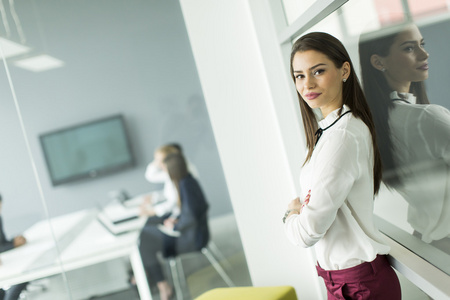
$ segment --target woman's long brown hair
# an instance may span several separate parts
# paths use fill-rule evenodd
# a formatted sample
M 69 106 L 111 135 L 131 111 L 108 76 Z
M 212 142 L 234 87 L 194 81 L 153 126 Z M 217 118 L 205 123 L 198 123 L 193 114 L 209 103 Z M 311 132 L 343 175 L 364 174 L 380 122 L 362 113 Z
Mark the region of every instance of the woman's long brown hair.
M 397 172 L 397 166 L 393 156 L 394 149 L 390 134 L 390 128 L 388 122 L 389 109 L 393 106 L 393 102 L 390 97 L 390 93 L 394 90 L 389 85 L 382 72 L 373 67 L 371 61 L 371 57 L 375 54 L 384 57 L 389 55 L 391 47 L 397 36 L 406 26 L 398 31 L 390 34 L 368 40 L 364 40 L 362 35 L 359 44 L 359 51 L 363 88 L 370 108 L 372 112 L 382 161 L 384 168 L 383 173 L 383 182 L 389 187 L 395 187 L 401 184 L 401 179 Z M 424 82 L 412 82 L 409 91 L 417 97 L 417 104 L 430 104 L 426 92 Z
M 187 165 L 183 155 L 180 153 L 173 153 L 167 155 L 164 160 L 164 164 L 166 165 L 167 171 L 178 192 L 178 206 L 181 207 L 181 201 L 180 197 L 181 197 L 179 185 L 179 182 L 189 174 L 187 169 Z
M 334 63 L 337 68 L 341 68 L 345 61 L 349 63 L 351 68 L 350 74 L 343 86 L 342 92 L 343 104 L 347 105 L 351 110 L 353 115 L 363 121 L 367 126 L 371 133 L 373 146 L 374 160 L 373 179 L 374 177 L 374 194 L 378 193 L 380 186 L 382 171 L 382 167 L 380 155 L 377 144 L 376 134 L 372 117 L 370 110 L 358 79 L 356 75 L 349 55 L 342 43 L 333 36 L 326 33 L 318 32 L 312 32 L 301 37 L 295 42 L 292 48 L 290 62 L 290 72 L 295 84 L 295 78 L 292 65 L 293 59 L 296 53 L 311 50 L 319 52 L 327 56 Z M 315 142 L 315 133 L 318 128 L 317 120 L 313 111 L 306 103 L 297 91 L 303 122 L 306 138 L 308 153 L 304 163 L 307 163 L 310 159 L 314 150 Z

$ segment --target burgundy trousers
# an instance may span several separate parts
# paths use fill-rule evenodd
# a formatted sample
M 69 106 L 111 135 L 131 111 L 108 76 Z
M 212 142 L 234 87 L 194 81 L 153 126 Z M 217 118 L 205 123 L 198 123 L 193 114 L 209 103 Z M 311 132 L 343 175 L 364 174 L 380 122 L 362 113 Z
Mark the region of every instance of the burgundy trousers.
M 388 261 L 385 255 L 378 255 L 373 262 L 366 262 L 351 268 L 340 270 L 336 270 L 328 271 L 323 269 L 319 266 L 316 266 L 318 275 L 324 279 L 327 290 L 328 300 L 369 300 L 401 300 L 401 290 L 398 278 Z

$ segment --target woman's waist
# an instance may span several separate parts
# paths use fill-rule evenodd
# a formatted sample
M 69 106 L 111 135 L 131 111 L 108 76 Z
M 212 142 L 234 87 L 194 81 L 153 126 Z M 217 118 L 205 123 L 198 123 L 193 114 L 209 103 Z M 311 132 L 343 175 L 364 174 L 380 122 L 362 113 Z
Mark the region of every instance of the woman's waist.
M 323 269 L 330 270 L 338 270 L 352 268 L 365 262 L 369 262 L 376 258 L 377 255 L 383 255 L 388 254 L 390 250 L 389 246 L 368 236 L 348 236 L 342 235 L 344 236 L 334 235 L 332 238 L 326 235 L 315 245 L 315 249 L 318 262 Z
M 390 265 L 386 255 L 376 255 L 375 258 L 369 261 L 364 261 L 354 266 L 343 269 L 335 270 L 325 270 L 319 263 L 316 267 L 319 276 L 329 281 L 338 282 L 345 282 L 350 283 L 348 279 L 352 278 L 356 281 L 364 280 L 362 279 L 368 274 L 375 273 L 380 270 Z

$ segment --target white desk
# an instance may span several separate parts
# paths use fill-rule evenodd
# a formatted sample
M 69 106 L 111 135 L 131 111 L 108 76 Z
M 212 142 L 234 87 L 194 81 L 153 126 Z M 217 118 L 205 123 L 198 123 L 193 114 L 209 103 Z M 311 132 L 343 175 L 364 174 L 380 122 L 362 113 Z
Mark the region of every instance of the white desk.
M 0 287 L 34 280 L 99 263 L 122 257 L 129 257 L 141 299 L 145 300 L 152 299 L 137 245 L 137 241 L 139 234 L 139 229 L 118 235 L 111 234 L 97 219 L 97 210 L 85 210 L 67 215 L 54 218 L 50 221 L 40 221 L 28 229 L 24 234 L 28 243 L 21 247 L 0 254 L 1 263 L 0 270 Z M 141 220 L 143 225 L 146 220 Z M 55 238 L 58 243 L 55 245 Z

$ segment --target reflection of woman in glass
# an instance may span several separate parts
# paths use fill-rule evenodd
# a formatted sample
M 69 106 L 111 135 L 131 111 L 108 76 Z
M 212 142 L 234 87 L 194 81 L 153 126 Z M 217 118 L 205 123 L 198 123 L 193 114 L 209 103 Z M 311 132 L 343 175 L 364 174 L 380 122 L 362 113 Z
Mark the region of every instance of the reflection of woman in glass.
M 300 180 L 302 202 L 298 197 L 290 203 L 284 219 L 286 234 L 292 243 L 306 247 L 315 246 L 318 263 L 317 269 L 319 276 L 323 277 L 326 285 L 329 299 L 388 299 L 392 300 L 401 298 L 398 278 L 386 259 L 389 247 L 384 244 L 373 220 L 373 199 L 379 188 L 381 179 L 381 164 L 374 134 L 374 128 L 369 109 L 348 54 L 343 45 L 335 38 L 325 33 L 316 33 L 306 34 L 295 42 L 291 54 L 291 74 L 297 90 L 309 150 L 302 170 Z M 318 122 L 312 109 L 320 109 L 324 118 Z
M 383 180 L 388 187 L 394 188 L 409 202 L 408 221 L 415 230 L 415 234 L 428 243 L 439 240 L 443 244 L 450 234 L 450 111 L 438 105 L 430 105 L 425 91 L 424 82 L 428 77 L 428 54 L 424 48 L 424 40 L 417 26 L 410 24 L 401 30 L 378 38 L 365 41 L 362 36 L 359 47 L 364 90 L 373 114 L 380 150 L 384 167 Z M 439 248 L 450 250 L 450 244 Z

